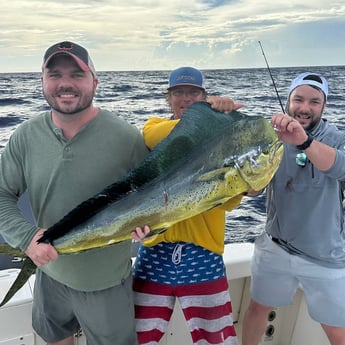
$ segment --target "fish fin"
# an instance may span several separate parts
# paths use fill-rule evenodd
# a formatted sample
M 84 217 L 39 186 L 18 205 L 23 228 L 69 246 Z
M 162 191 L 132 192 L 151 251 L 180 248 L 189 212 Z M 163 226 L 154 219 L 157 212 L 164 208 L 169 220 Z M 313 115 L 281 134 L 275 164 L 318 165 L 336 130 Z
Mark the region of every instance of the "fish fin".
M 0 254 L 4 254 L 12 256 L 21 257 L 21 258 L 26 257 L 26 254 L 21 250 L 20 249 L 11 247 L 9 244 L 5 243 L 0 243 Z
M 35 271 L 37 266 L 34 264 L 30 258 L 27 258 L 24 262 L 21 270 L 5 296 L 1 302 L 0 307 L 4 306 L 15 294 L 19 289 L 23 287 L 30 277 Z
M 220 179 L 218 178 L 224 179 L 224 175 L 227 173 L 228 169 L 229 168 L 220 168 L 222 169 L 218 169 L 212 170 L 199 176 L 198 175 L 197 181 L 201 182 L 210 181 L 208 180 Z

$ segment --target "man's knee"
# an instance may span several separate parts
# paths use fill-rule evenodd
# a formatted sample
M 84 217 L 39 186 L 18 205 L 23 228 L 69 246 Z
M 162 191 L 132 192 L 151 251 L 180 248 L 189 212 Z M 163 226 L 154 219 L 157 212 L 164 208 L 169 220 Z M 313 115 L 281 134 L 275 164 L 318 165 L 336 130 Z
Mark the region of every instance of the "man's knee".
M 248 309 L 248 312 L 258 314 L 268 314 L 273 308 L 274 307 L 264 305 L 259 303 L 252 299 L 250 302 Z

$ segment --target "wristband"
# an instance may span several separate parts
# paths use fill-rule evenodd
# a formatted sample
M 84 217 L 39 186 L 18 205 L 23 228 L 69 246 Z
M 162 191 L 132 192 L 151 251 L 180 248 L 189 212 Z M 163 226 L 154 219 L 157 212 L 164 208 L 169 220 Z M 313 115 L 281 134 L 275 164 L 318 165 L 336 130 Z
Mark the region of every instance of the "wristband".
M 300 145 L 296 145 L 297 149 L 302 150 L 304 150 L 308 148 L 311 144 L 314 139 L 312 135 L 308 133 L 307 132 L 308 137 L 305 142 Z

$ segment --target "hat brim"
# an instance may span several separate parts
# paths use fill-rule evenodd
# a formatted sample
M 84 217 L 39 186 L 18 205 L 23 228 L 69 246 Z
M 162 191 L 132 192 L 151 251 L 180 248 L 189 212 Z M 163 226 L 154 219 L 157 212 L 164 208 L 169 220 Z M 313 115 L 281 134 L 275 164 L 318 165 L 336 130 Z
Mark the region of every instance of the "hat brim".
M 47 68 L 48 65 L 52 58 L 53 58 L 59 55 L 67 55 L 72 57 L 78 65 L 80 68 L 82 70 L 86 72 L 86 71 L 90 71 L 92 72 L 88 65 L 83 62 L 85 61 L 83 61 L 75 55 L 69 52 L 65 51 L 61 52 L 56 52 L 50 55 L 46 60 L 44 66 L 43 64 L 43 68 Z
M 190 83 L 181 83 L 179 84 L 178 84 L 168 87 L 167 90 L 170 90 L 176 87 L 183 86 L 190 86 L 198 88 L 205 91 L 205 88 L 201 86 Z

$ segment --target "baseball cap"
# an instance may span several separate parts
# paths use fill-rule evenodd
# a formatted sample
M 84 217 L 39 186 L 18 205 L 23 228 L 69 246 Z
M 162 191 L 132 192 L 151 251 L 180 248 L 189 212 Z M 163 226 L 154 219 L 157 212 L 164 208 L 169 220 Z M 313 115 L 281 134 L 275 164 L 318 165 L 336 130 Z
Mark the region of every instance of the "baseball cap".
M 57 43 L 48 48 L 44 56 L 43 61 L 43 67 L 41 68 L 46 68 L 51 58 L 57 55 L 62 54 L 66 54 L 71 56 L 76 62 L 80 68 L 84 71 L 91 71 L 96 78 L 96 72 L 92 61 L 87 50 L 83 47 L 75 43 L 68 41 L 63 42 Z
M 168 90 L 173 87 L 183 85 L 194 86 L 205 90 L 204 78 L 202 72 L 192 67 L 182 67 L 172 71 L 169 77 L 169 79 Z
M 315 73 L 307 72 L 306 72 L 297 76 L 292 82 L 289 89 L 288 93 L 288 97 L 289 99 L 290 95 L 295 88 L 302 85 L 309 85 L 317 87 L 322 90 L 325 96 L 326 101 L 327 100 L 328 94 L 328 83 L 326 79 L 320 75 Z

